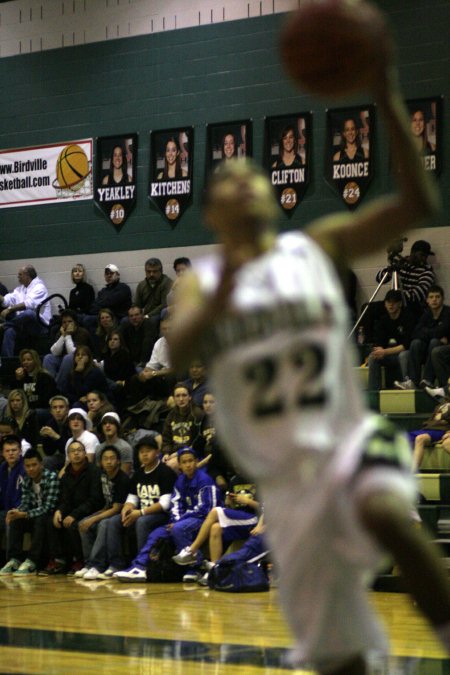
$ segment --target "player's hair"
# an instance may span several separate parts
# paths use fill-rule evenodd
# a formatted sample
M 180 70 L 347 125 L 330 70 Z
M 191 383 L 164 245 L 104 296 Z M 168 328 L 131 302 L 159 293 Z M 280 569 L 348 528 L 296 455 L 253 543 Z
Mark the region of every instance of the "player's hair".
M 179 264 L 183 264 L 187 266 L 188 267 L 192 267 L 192 264 L 190 259 L 186 257 L 179 257 L 174 260 L 173 265 L 173 269 L 176 270 L 176 268 Z

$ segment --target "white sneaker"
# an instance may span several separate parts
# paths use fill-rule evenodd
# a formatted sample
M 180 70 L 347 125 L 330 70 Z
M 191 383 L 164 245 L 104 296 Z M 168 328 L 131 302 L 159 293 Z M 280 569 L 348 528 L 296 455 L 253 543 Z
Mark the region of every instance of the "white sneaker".
M 196 563 L 198 558 L 198 552 L 192 553 L 190 546 L 186 546 L 188 547 L 183 548 L 179 553 L 172 557 L 172 559 L 176 564 L 181 565 L 190 565 Z
M 406 378 L 405 380 L 401 381 L 396 380 L 394 383 L 395 388 L 401 390 L 413 390 L 417 389 L 414 383 L 410 378 Z
M 96 580 L 100 574 L 100 571 L 94 567 L 91 567 L 84 575 L 84 580 Z
M 439 402 L 445 399 L 445 395 L 444 388 L 442 387 L 434 388 L 426 386 L 425 388 L 425 392 L 431 397 L 435 400 Z
M 138 583 L 142 582 L 146 582 L 147 579 L 145 570 L 141 568 L 137 567 L 131 567 L 126 570 L 115 572 L 112 577 L 122 582 L 134 582 Z
M 200 574 L 195 571 L 190 571 L 185 574 L 184 573 L 183 579 L 182 579 L 184 583 L 196 583 L 199 579 Z
M 117 569 L 113 567 L 109 567 L 103 572 L 98 574 L 97 579 L 100 580 L 104 580 L 111 579 L 117 570 Z
M 85 574 L 89 571 L 89 568 L 88 567 L 84 567 L 79 570 L 75 572 L 73 576 L 76 578 L 84 578 Z
M 202 586 L 208 586 L 208 583 L 209 571 L 206 571 L 198 580 L 198 584 Z
M 0 576 L 5 576 L 13 574 L 19 568 L 20 564 L 21 564 L 19 560 L 12 558 L 0 569 Z

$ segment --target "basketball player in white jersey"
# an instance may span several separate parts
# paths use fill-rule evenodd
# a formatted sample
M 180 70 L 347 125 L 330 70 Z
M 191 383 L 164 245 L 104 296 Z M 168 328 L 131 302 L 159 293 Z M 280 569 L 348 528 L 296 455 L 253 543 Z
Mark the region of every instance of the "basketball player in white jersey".
M 382 72 L 372 90 L 388 131 L 399 184 L 398 194 L 375 201 L 353 214 L 334 214 L 311 224 L 304 233 L 276 234 L 273 223 L 278 208 L 266 177 L 252 166 L 237 160 L 211 180 L 206 206 L 206 218 L 221 243 L 219 255 L 197 262 L 194 274 L 184 276 L 179 294 L 170 339 L 174 366 L 185 367 L 194 356 L 208 361 L 210 377 L 218 401 L 216 425 L 234 461 L 257 480 L 265 507 L 268 537 L 278 566 L 281 603 L 296 641 L 292 662 L 313 666 L 326 675 L 362 675 L 371 652 L 387 654 L 387 640 L 367 601 L 366 585 L 387 552 L 399 562 L 412 594 L 448 648 L 450 644 L 450 599 L 447 580 L 438 556 L 411 521 L 415 492 L 408 445 L 389 423 L 366 410 L 353 370 L 352 346 L 348 341 L 348 317 L 336 270 L 355 257 L 375 251 L 434 214 L 438 199 L 411 141 L 408 118 L 392 72 Z

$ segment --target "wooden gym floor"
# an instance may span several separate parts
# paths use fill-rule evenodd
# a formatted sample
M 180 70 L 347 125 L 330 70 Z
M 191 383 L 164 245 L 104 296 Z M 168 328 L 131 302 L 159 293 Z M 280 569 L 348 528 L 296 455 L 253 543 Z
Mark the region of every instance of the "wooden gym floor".
M 281 675 L 285 673 L 313 673 L 306 670 L 291 670 L 284 665 L 285 648 L 291 643 L 288 631 L 279 613 L 276 588 L 267 593 L 238 595 L 214 592 L 195 585 L 171 584 L 124 584 L 114 581 L 91 582 L 58 576 L 51 578 L 33 577 L 25 579 L 0 577 L 0 672 L 26 674 L 107 673 L 111 675 Z M 389 673 L 413 675 L 446 675 L 450 673 L 450 663 L 425 621 L 416 611 L 408 596 L 396 593 L 372 593 L 370 598 L 388 626 L 394 656 L 388 670 L 377 671 L 377 675 Z

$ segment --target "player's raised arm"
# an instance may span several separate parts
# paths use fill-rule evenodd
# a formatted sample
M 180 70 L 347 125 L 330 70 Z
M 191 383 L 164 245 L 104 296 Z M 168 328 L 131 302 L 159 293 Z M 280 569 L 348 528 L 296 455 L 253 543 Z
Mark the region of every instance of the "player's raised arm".
M 309 0 L 287 25 L 281 39 L 281 52 L 287 70 L 301 87 L 322 98 L 337 98 L 365 90 L 372 94 L 387 130 L 394 173 L 398 186 L 398 192 L 372 201 L 368 206 L 360 208 L 356 214 L 332 214 L 313 223 L 308 228 L 308 233 L 314 238 L 334 257 L 349 259 L 378 249 L 435 214 L 439 204 L 438 194 L 432 180 L 425 170 L 412 138 L 408 117 L 398 82 L 398 74 L 394 62 L 392 37 L 385 17 L 375 6 L 362 0 L 331 3 L 315 3 Z M 321 49 L 324 43 L 333 47 L 326 50 Z M 329 15 L 334 12 L 334 21 Z

